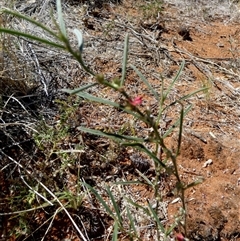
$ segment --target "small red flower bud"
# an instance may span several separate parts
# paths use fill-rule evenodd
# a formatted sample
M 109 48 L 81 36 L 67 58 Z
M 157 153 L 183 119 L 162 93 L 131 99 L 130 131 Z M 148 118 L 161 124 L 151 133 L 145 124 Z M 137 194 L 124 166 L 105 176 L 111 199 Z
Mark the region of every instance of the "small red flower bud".
M 135 97 L 133 100 L 131 100 L 129 101 L 131 105 L 135 106 L 140 105 L 141 105 L 142 101 L 142 97 L 140 96 Z
M 184 236 L 180 233 L 176 234 L 176 240 L 179 241 L 185 241 L 185 240 Z

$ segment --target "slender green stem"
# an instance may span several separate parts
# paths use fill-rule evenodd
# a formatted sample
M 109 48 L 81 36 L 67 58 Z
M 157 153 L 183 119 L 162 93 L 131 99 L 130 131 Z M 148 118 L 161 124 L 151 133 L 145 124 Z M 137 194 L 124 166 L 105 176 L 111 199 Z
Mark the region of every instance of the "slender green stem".
M 65 44 L 66 49 L 71 55 L 75 57 L 75 58 L 80 64 L 83 69 L 88 73 L 93 76 L 96 76 L 96 74 L 87 67 L 84 62 L 82 58 L 82 54 L 78 51 L 74 51 L 70 45 L 69 41 L 62 36 L 64 38 L 63 40 Z

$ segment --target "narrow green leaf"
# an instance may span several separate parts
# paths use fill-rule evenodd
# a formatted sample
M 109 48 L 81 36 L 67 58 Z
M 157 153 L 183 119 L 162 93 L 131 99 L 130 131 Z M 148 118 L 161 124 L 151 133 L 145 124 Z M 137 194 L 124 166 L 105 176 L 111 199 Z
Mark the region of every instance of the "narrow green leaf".
M 149 208 L 146 208 L 136 203 L 130 199 L 126 197 L 124 198 L 126 199 L 128 203 L 132 204 L 133 206 L 144 211 L 147 215 L 150 215 L 150 213 L 148 209 Z
M 137 235 L 137 231 L 135 226 L 133 217 L 131 213 L 130 212 L 128 207 L 126 207 L 127 212 L 127 216 L 128 216 L 130 222 L 130 226 L 133 231 L 135 235 L 136 237 Z
M 193 182 L 185 186 L 184 185 L 184 190 L 186 190 L 187 189 L 195 186 L 202 183 L 204 180 L 204 178 L 202 177 Z
M 115 210 L 117 216 L 117 220 L 119 223 L 119 225 L 122 225 L 122 220 L 119 208 L 117 203 L 116 202 L 114 197 L 109 187 L 107 185 L 106 190 L 112 202 L 114 210 Z
M 180 118 L 178 118 L 178 120 L 171 126 L 173 127 L 171 127 L 167 130 L 163 136 L 163 139 L 165 139 L 175 128 L 179 126 L 180 122 Z M 184 110 L 183 114 L 183 118 L 188 114 L 192 107 L 192 105 L 190 105 L 185 109 L 187 110 Z
M 150 203 L 148 201 L 148 206 L 151 213 L 153 217 L 156 222 L 157 226 L 159 227 L 162 233 L 165 233 L 165 230 L 156 213 L 153 209 Z
M 25 37 L 32 40 L 35 40 L 42 43 L 46 44 L 50 46 L 56 47 L 61 49 L 65 49 L 65 46 L 54 42 L 49 41 L 43 38 L 38 37 L 30 34 L 25 33 L 15 30 L 8 29 L 2 28 L 0 28 L 0 32 L 4 32 L 9 34 L 11 35 Z
M 178 104 L 194 95 L 207 89 L 208 89 L 208 87 L 199 89 L 193 92 L 188 94 L 173 102 L 165 108 L 164 109 L 162 112 L 168 110 L 166 109 L 170 108 L 170 106 L 174 105 L 178 103 Z M 172 127 L 167 130 L 163 136 L 163 139 L 167 137 L 173 130 L 181 124 L 181 122 L 180 117 L 172 126 Z M 187 115 L 192 107 L 192 105 L 189 105 L 187 109 L 183 112 L 183 118 Z
M 121 145 L 126 146 L 131 146 L 139 150 L 144 152 L 158 164 L 160 164 L 163 168 L 167 168 L 165 164 L 159 159 L 157 158 L 155 154 L 146 148 L 143 144 L 139 143 L 135 143 L 137 142 L 133 143 L 121 143 Z
M 121 79 L 120 86 L 123 86 L 124 85 L 124 81 L 126 76 L 126 72 L 127 64 L 128 54 L 129 40 L 129 36 L 130 35 L 126 34 L 124 45 L 124 52 L 123 56 L 122 69 L 122 74 Z
M 125 185 L 138 184 L 145 185 L 147 184 L 139 181 L 121 181 L 123 182 L 120 181 L 118 182 L 114 182 L 113 185 Z
M 185 100 L 198 93 L 206 90 L 210 88 L 207 87 L 202 87 L 204 88 L 201 88 L 184 96 L 180 98 L 177 102 Z
M 142 74 L 135 66 L 131 64 L 132 65 L 130 65 L 133 70 L 137 73 L 140 78 L 145 84 L 152 93 L 156 99 L 156 100 L 160 101 L 159 95 L 154 89 L 149 82 Z
M 71 94 L 77 94 L 77 93 L 90 88 L 97 85 L 99 83 L 94 83 L 86 85 L 85 85 L 81 87 L 73 89 L 74 90 L 66 89 L 61 89 L 61 91 Z
M 88 184 L 84 182 L 85 183 L 81 183 L 85 186 L 92 192 L 103 206 L 109 215 L 115 220 L 115 216 L 112 211 L 108 205 L 98 193 L 95 189 Z
M 85 92 L 80 92 L 82 91 L 78 92 L 75 94 L 81 97 L 90 101 L 91 101 L 104 104 L 115 107 L 121 109 L 125 112 L 130 114 L 138 119 L 142 118 L 143 117 L 139 114 L 126 108 L 123 106 L 122 106 L 116 102 L 113 102 L 107 99 L 102 98 L 94 96 Z
M 170 235 L 177 225 L 176 221 L 175 223 L 174 223 L 166 230 L 165 231 L 165 236 L 168 237 Z
M 164 102 L 169 93 L 172 89 L 175 83 L 179 78 L 185 65 L 185 61 L 183 61 L 178 72 L 176 76 L 173 80 L 170 85 L 166 91 L 163 95 L 163 102 Z
M 60 29 L 61 33 L 64 37 L 66 40 L 67 38 L 67 34 L 65 25 L 62 12 L 61 0 L 57 0 L 56 6 L 57 8 L 57 12 L 59 24 Z
M 133 141 L 144 142 L 144 139 L 139 138 L 137 137 L 122 135 L 112 133 L 108 133 L 98 130 L 93 130 L 95 129 L 86 128 L 81 126 L 76 129 L 92 134 L 100 136 L 109 138 L 115 140 L 122 141 L 124 139 Z
M 179 128 L 178 141 L 178 145 L 176 153 L 176 157 L 179 155 L 181 146 L 182 138 L 183 125 L 184 113 L 184 108 L 182 104 L 181 103 L 181 102 L 178 103 L 181 105 L 181 108 L 179 122 Z
M 136 168 L 137 173 L 145 180 L 148 185 L 153 187 L 154 185 L 146 176 L 137 169 Z
M 79 92 L 75 94 L 77 95 L 88 100 L 104 104 L 118 108 L 120 108 L 120 105 L 118 103 L 110 101 L 111 100 L 101 98 L 99 97 L 94 96 L 85 92 Z
M 119 230 L 118 226 L 118 222 L 115 221 L 114 226 L 113 234 L 112 239 L 112 241 L 118 241 L 118 228 Z
M 208 87 L 204 87 L 202 88 L 201 88 L 186 95 L 173 102 L 164 108 L 162 112 L 165 111 L 170 107 L 180 102 L 190 98 L 192 96 L 200 92 L 204 91 L 208 89 Z
M 77 127 L 77 131 L 78 130 L 88 133 L 99 136 L 104 137 L 106 137 L 118 142 L 119 142 L 122 141 L 117 138 L 113 136 L 109 136 L 109 135 L 99 130 L 95 130 L 93 129 L 87 128 L 80 126 L 81 127 Z
M 1 12 L 9 14 L 14 16 L 25 20 L 39 27 L 49 33 L 56 38 L 58 38 L 57 34 L 52 31 L 52 30 L 48 28 L 44 25 L 37 21 L 36 21 L 33 19 L 29 17 L 24 15 L 17 12 L 6 9 L 5 9 Z

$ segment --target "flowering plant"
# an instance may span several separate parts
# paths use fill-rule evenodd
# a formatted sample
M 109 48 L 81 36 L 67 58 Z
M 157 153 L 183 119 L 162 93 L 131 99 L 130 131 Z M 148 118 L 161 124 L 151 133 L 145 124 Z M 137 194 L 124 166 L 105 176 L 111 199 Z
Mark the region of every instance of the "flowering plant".
M 78 50 L 76 51 L 71 45 L 67 33 L 64 21 L 62 16 L 61 1 L 57 0 L 58 23 L 54 21 L 58 30 L 57 33 L 33 19 L 16 12 L 6 9 L 2 12 L 20 18 L 29 22 L 47 32 L 53 38 L 58 41 L 49 40 L 26 33 L 10 29 L 0 28 L 0 32 L 4 32 L 10 34 L 19 36 L 43 43 L 51 47 L 67 51 L 78 61 L 84 71 L 95 78 L 96 82 L 82 86 L 73 90 L 67 89 L 62 90 L 68 93 L 77 95 L 86 100 L 96 102 L 116 108 L 130 115 L 137 120 L 142 122 L 148 126 L 150 131 L 147 136 L 143 138 L 137 135 L 124 135 L 117 133 L 110 133 L 80 126 L 79 125 L 78 130 L 105 137 L 112 139 L 120 144 L 121 146 L 134 148 L 144 153 L 153 160 L 155 176 L 153 180 L 149 180 L 143 173 L 139 172 L 145 183 L 152 188 L 156 202 L 154 208 L 149 204 L 146 208 L 128 199 L 130 204 L 142 210 L 154 220 L 158 241 L 163 234 L 165 238 L 169 236 L 176 224 L 175 223 L 169 228 L 164 227 L 158 216 L 159 203 L 161 199 L 160 188 L 160 179 L 161 175 L 164 171 L 176 177 L 176 188 L 182 204 L 182 220 L 177 223 L 183 231 L 184 234 L 187 238 L 187 210 L 185 198 L 185 190 L 198 184 L 202 180 L 193 182 L 187 185 L 182 182 L 177 163 L 177 159 L 180 153 L 184 118 L 191 109 L 191 105 L 184 107 L 184 100 L 201 91 L 205 90 L 206 88 L 199 89 L 176 100 L 170 103 L 166 103 L 168 97 L 180 75 L 184 67 L 184 60 L 176 76 L 171 82 L 169 86 L 165 90 L 163 79 L 161 93 L 157 93 L 150 83 L 133 64 L 128 66 L 135 71 L 141 81 L 145 84 L 152 95 L 158 103 L 158 113 L 156 117 L 149 109 L 143 111 L 139 108 L 143 102 L 143 96 L 132 97 L 125 89 L 125 81 L 127 74 L 127 68 L 129 35 L 126 35 L 124 47 L 121 78 L 110 81 L 106 80 L 103 74 L 97 74 L 88 67 L 83 60 L 82 55 L 84 48 L 84 43 L 81 31 L 74 29 L 73 31 L 77 38 L 78 42 Z M 124 230 L 121 214 L 110 188 L 106 187 L 107 194 L 110 198 L 113 207 L 109 207 L 109 205 L 98 193 L 93 187 L 83 182 L 83 185 L 94 194 L 114 221 L 113 228 L 113 240 L 118 240 L 118 230 Z M 119 93 L 125 99 L 125 105 L 108 99 L 93 95 L 87 92 L 88 89 L 97 85 L 102 85 L 111 89 Z M 179 105 L 179 111 L 177 120 L 168 128 L 163 132 L 159 130 L 160 123 L 165 113 L 171 107 L 169 106 Z M 178 130 L 178 140 L 176 149 L 174 150 L 167 146 L 165 139 L 176 129 Z M 127 216 L 131 225 L 130 236 L 133 231 L 137 238 L 137 232 L 134 223 L 132 215 L 127 208 Z M 83 240 L 87 240 L 77 226 L 73 219 L 71 219 Z M 182 234 L 177 234 L 176 239 L 179 241 L 185 240 Z M 59 201 L 61 208 L 64 209 L 63 204 Z

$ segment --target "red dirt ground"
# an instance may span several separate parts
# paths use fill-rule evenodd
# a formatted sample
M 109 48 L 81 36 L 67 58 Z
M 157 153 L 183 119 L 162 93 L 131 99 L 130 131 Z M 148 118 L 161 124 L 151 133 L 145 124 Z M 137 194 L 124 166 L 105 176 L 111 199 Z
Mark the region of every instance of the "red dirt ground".
M 208 69 L 200 64 L 213 62 L 227 69 L 226 71 L 233 71 L 230 66 L 226 67 L 226 62 L 231 61 L 239 66 L 240 50 L 240 31 L 238 22 L 227 23 L 223 23 L 223 19 L 218 19 L 208 22 L 195 19 L 194 23 L 187 27 L 180 21 L 181 17 L 181 10 L 174 6 L 169 6 L 164 9 L 164 15 L 163 19 L 168 19 L 171 21 L 164 21 L 164 30 L 161 36 L 161 42 L 171 51 L 175 61 L 183 59 L 188 60 L 187 67 L 191 76 L 192 82 L 185 83 L 177 87 L 184 92 L 194 89 L 197 83 L 205 82 L 206 78 L 212 78 L 211 89 L 208 97 L 199 96 L 198 101 L 196 101 L 192 112 L 186 119 L 187 124 L 182 143 L 182 150 L 179 159 L 179 166 L 182 177 L 185 182 L 189 183 L 201 176 L 206 180 L 203 183 L 189 190 L 187 194 L 188 223 L 188 227 L 191 232 L 190 240 L 240 240 L 240 163 L 239 159 L 240 153 L 240 131 L 239 90 L 240 86 L 239 77 L 236 73 L 236 79 L 229 77 L 228 72 L 224 73 L 216 69 L 210 73 Z M 232 91 L 237 90 L 237 95 L 230 98 L 227 104 L 223 93 L 229 92 L 227 82 L 233 87 Z M 179 205 L 170 203 L 168 207 L 169 219 L 173 218 Z M 170 76 L 174 76 L 179 66 L 170 66 L 168 70 Z M 137 13 L 129 8 L 127 13 L 131 16 L 137 16 Z M 184 33 L 189 35 L 190 41 L 184 39 Z M 218 78 L 225 82 L 217 82 Z M 198 62 L 200 66 L 193 61 L 193 59 Z M 121 8 L 126 9 L 125 4 Z M 147 23 L 151 25 L 151 20 Z M 206 163 L 210 160 L 210 165 Z
M 188 222 L 189 230 L 196 233 L 204 240 L 212 240 L 211 234 L 218 240 L 239 240 L 240 220 L 240 163 L 239 159 L 240 151 L 239 147 L 240 141 L 239 116 L 239 104 L 233 106 L 233 109 L 227 107 L 219 97 L 224 87 L 217 87 L 218 83 L 214 83 L 219 90 L 210 92 L 210 101 L 199 101 L 194 112 L 195 117 L 191 120 L 191 116 L 189 119 L 191 127 L 191 131 L 186 133 L 183 138 L 181 155 L 179 161 L 183 178 L 187 183 L 195 180 L 196 176 L 203 176 L 205 180 L 202 184 L 192 189 L 188 192 L 188 214 L 189 218 Z M 185 51 L 206 61 L 217 60 L 221 62 L 240 58 L 240 31 L 238 23 L 225 24 L 217 20 L 210 23 L 204 23 L 200 22 L 195 25 L 190 27 L 188 30 L 193 41 L 184 41 L 177 33 L 174 26 L 168 26 L 171 30 L 162 36 L 169 40 L 174 39 L 173 42 L 177 47 L 184 50 L 181 56 L 176 55 L 176 58 L 180 58 L 184 55 L 186 59 L 191 59 L 191 56 L 185 54 Z M 204 71 L 200 71 L 192 64 L 187 66 L 191 72 L 195 81 L 201 81 L 206 77 Z M 175 214 L 177 204 L 169 204 L 169 215 Z M 224 78 L 228 82 L 227 76 L 224 76 L 216 71 L 211 73 L 215 78 Z M 237 81 L 230 82 L 236 89 L 240 87 L 240 83 Z M 205 165 L 207 160 L 212 160 L 209 165 Z M 225 124 L 221 128 L 219 125 L 220 122 Z M 239 93 L 237 98 L 236 101 L 239 102 Z

